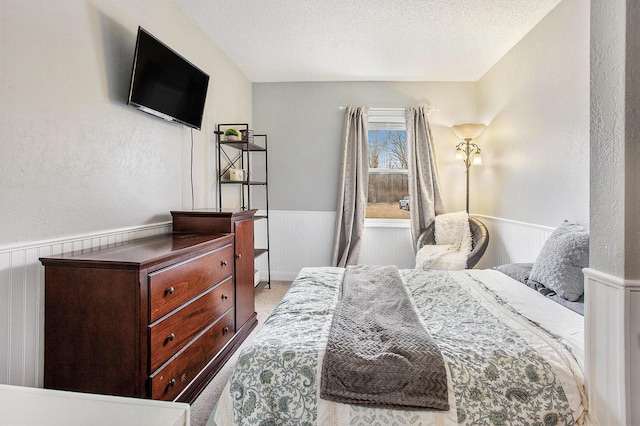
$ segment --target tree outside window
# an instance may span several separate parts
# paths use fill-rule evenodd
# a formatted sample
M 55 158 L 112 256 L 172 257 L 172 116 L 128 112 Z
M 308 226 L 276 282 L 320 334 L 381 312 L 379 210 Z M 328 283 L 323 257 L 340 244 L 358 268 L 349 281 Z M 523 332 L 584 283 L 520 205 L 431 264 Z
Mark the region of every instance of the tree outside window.
M 409 219 L 408 184 L 408 177 L 407 173 L 408 161 L 406 134 L 403 125 L 401 129 L 374 129 L 378 126 L 372 125 L 373 129 L 368 131 L 369 169 L 368 201 L 366 214 L 366 218 Z

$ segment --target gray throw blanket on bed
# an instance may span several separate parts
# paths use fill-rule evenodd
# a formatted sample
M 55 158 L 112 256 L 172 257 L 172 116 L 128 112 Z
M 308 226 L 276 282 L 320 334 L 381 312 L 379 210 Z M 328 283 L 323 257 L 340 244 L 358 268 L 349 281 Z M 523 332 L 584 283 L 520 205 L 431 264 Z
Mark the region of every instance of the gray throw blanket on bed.
M 360 265 L 347 267 L 342 284 L 340 297 L 334 315 L 322 368 L 321 387 L 321 398 L 342 403 L 393 407 L 430 408 L 448 410 L 447 376 L 442 356 L 438 347 L 420 321 L 412 305 L 397 268 L 393 266 L 379 266 Z

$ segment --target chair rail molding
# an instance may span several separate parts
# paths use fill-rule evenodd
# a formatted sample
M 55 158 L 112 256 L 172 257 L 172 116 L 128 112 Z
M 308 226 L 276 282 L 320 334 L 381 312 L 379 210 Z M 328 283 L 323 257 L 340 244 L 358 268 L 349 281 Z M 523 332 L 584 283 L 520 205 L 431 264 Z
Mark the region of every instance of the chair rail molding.
M 272 238 L 272 278 L 278 280 L 293 280 L 303 266 L 329 266 L 335 220 L 335 212 L 270 210 Z M 555 228 L 488 216 L 473 214 L 488 227 L 490 242 L 486 252 L 476 268 L 491 268 L 500 264 L 518 262 L 534 262 L 539 252 Z M 415 257 L 408 220 L 375 220 L 368 219 L 365 224 L 360 263 L 375 264 L 392 264 L 402 268 L 413 268 L 415 264 Z
M 44 268 L 38 258 L 69 252 L 95 249 L 117 245 L 133 240 L 171 232 L 172 224 L 168 221 L 153 224 L 102 231 L 86 234 L 32 242 L 0 246 L 0 383 L 4 384 L 33 387 L 43 387 L 44 351 Z
M 486 227 L 490 237 L 488 247 L 483 257 L 476 266 L 477 269 L 487 269 L 503 264 L 521 262 L 534 263 L 547 238 L 553 233 L 555 228 L 484 215 L 473 214 L 469 215 L 478 218 Z
M 66 252 L 95 249 L 150 236 L 171 232 L 171 221 L 154 224 L 92 233 L 0 247 L 0 383 L 27 386 L 42 386 L 43 357 L 44 297 L 44 269 L 38 259 L 43 256 L 49 256 Z M 269 215 L 270 220 L 272 263 L 272 280 L 293 280 L 303 266 L 329 266 L 336 212 L 326 211 L 298 211 L 270 210 Z M 489 268 L 503 263 L 520 262 L 533 262 L 546 239 L 553 232 L 552 228 L 475 214 L 489 229 L 491 243 L 476 268 Z M 374 223 L 366 226 L 360 262 L 372 264 L 395 264 L 402 268 L 414 268 L 415 256 L 408 222 L 390 224 Z M 266 266 L 262 265 L 259 257 L 255 267 L 266 274 Z

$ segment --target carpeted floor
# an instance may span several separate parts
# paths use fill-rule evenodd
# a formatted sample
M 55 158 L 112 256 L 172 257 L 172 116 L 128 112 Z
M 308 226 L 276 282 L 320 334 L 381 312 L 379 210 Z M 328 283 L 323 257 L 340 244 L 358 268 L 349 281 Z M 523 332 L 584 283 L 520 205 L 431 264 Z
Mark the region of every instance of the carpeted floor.
M 253 337 L 264 321 L 270 314 L 289 288 L 291 283 L 287 281 L 271 281 L 271 289 L 263 288 L 256 290 L 255 297 L 255 308 L 257 313 L 258 325 L 215 377 L 191 406 L 191 426 L 204 426 L 231 374 L 233 366 L 236 364 L 239 353 L 242 349 Z

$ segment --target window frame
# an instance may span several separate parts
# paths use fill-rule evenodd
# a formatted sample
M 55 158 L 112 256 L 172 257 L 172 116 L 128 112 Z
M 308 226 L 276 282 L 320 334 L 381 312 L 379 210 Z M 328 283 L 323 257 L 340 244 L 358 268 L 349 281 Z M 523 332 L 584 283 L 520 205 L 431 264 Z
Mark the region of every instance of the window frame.
M 406 125 L 405 112 L 404 108 L 383 108 L 379 109 L 370 109 L 368 119 L 368 131 L 374 130 L 391 130 L 406 131 Z M 365 218 L 364 225 L 365 228 L 410 228 L 410 219 L 378 218 Z M 408 169 L 387 169 L 381 168 L 380 170 L 388 170 L 401 171 L 408 174 Z

